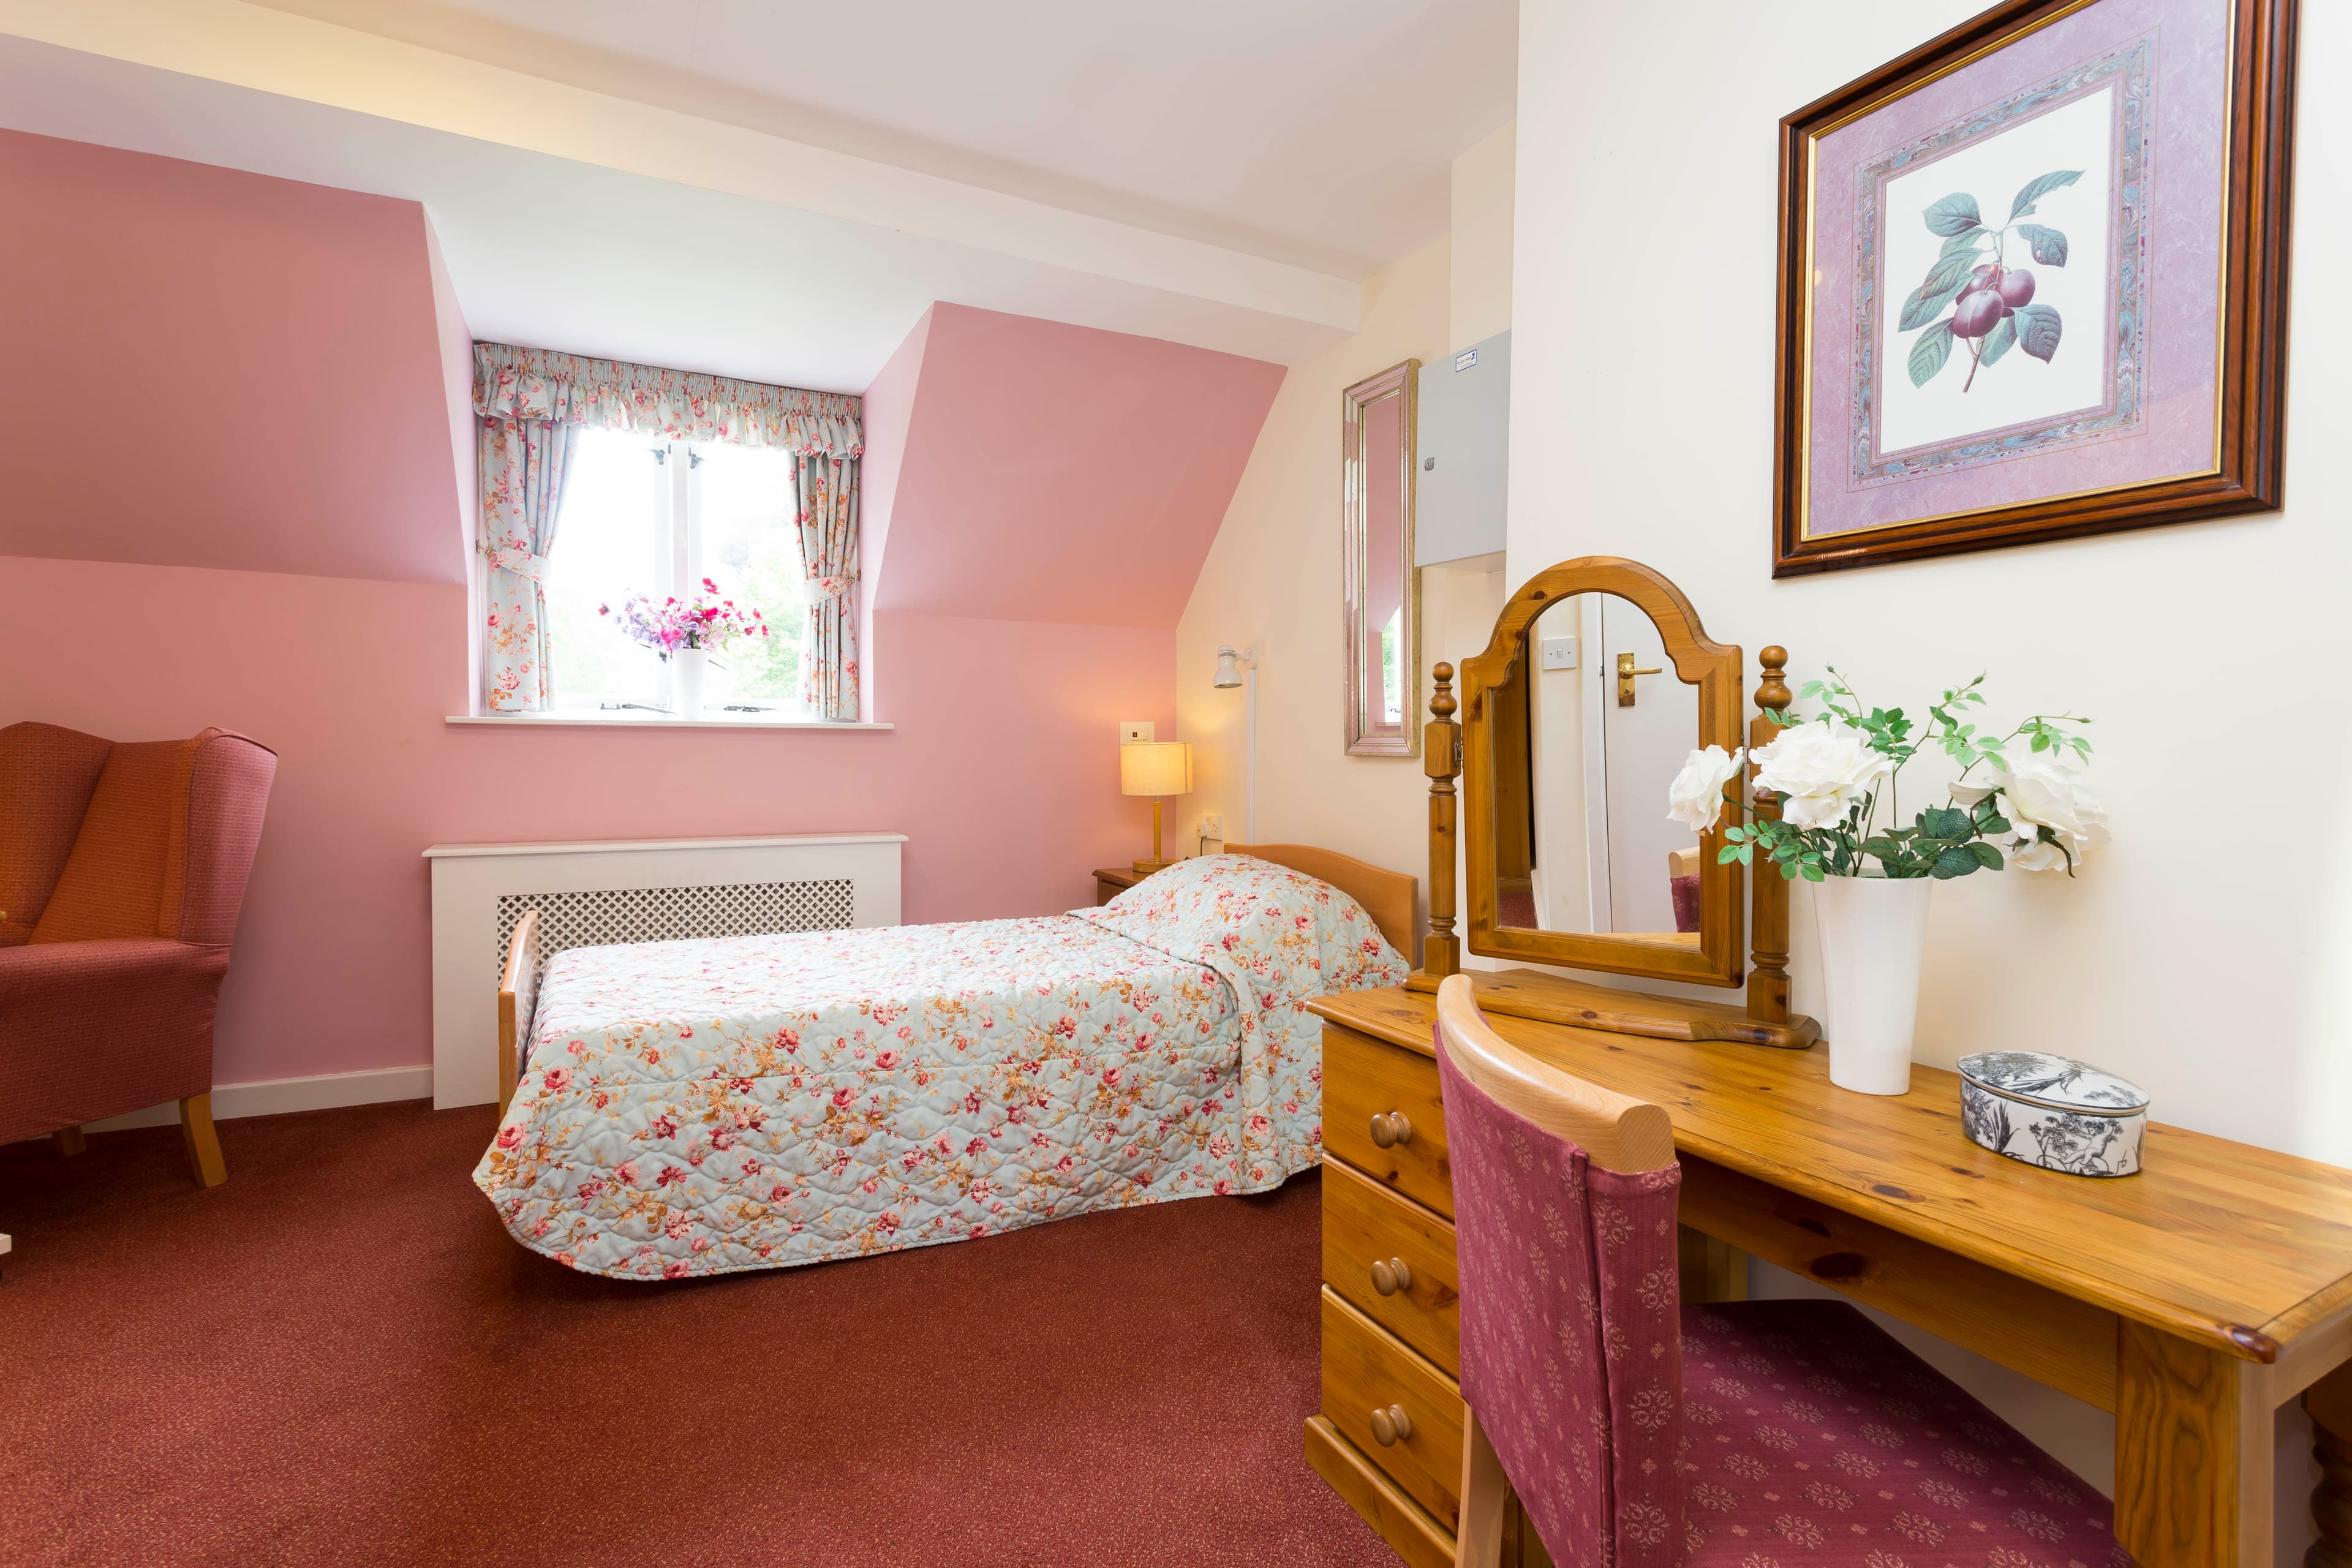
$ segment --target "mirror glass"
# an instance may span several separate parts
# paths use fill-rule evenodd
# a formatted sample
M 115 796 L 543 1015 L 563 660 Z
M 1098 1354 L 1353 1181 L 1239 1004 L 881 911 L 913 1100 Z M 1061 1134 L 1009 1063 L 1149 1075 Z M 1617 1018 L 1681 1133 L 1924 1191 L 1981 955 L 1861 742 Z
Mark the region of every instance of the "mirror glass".
M 1348 643 L 1345 699 L 1347 750 L 1353 754 L 1412 755 L 1418 752 L 1419 722 L 1417 596 L 1413 569 L 1414 405 L 1416 362 L 1407 362 L 1349 389 L 1343 408 L 1343 614 Z
M 1636 934 L 1698 944 L 1698 840 L 1667 816 L 1668 787 L 1699 739 L 1698 687 L 1681 682 L 1651 616 L 1632 601 L 1611 594 L 1589 593 L 1560 597 L 1538 615 L 1508 679 L 1493 692 L 1496 923 L 1499 927 L 1559 932 Z

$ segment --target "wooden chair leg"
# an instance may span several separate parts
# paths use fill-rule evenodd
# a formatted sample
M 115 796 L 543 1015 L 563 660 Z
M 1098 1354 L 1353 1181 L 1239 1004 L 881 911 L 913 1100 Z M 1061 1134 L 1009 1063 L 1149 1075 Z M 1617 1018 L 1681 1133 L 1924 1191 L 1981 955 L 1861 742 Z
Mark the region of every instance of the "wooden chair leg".
M 87 1149 L 86 1136 L 81 1127 L 78 1125 L 58 1130 L 54 1136 L 60 1157 L 70 1157 L 81 1154 Z
M 1465 1405 L 1463 1468 L 1457 1541 L 1456 1568 L 1500 1568 L 1508 1485 L 1502 1465 L 1485 1435 L 1475 1410 Z
M 180 1100 L 181 1125 L 194 1173 L 200 1184 L 207 1188 L 218 1185 L 226 1180 L 226 1169 L 211 1113 L 209 1091 Z

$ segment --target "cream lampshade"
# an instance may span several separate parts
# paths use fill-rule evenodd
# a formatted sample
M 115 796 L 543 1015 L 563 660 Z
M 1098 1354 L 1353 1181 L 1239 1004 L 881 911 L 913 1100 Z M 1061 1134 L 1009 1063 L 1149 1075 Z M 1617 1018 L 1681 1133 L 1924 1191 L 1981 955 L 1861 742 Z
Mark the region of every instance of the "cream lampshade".
M 1132 742 L 1120 745 L 1120 774 L 1122 794 L 1131 796 L 1152 796 L 1153 843 L 1150 860 L 1135 860 L 1131 867 L 1138 874 L 1150 874 L 1170 864 L 1162 857 L 1161 797 L 1189 794 L 1192 786 L 1190 744 L 1182 742 Z

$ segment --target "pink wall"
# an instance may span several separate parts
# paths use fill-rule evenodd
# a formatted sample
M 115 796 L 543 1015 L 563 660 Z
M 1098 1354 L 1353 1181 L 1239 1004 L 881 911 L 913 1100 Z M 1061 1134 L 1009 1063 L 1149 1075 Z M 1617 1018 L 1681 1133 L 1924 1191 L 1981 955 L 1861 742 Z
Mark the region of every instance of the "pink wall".
M 1048 912 L 1092 902 L 1091 868 L 1131 859 L 1148 842 L 1148 805 L 1118 795 L 1114 727 L 1121 717 L 1152 717 L 1172 733 L 1173 632 L 898 616 L 875 657 L 897 695 L 898 730 L 883 732 L 541 730 L 515 732 L 444 723 L 466 696 L 464 586 L 0 557 L 0 724 L 31 717 L 125 740 L 185 735 L 212 723 L 250 733 L 278 750 L 281 764 L 220 1016 L 216 1080 L 226 1083 L 430 1060 L 427 844 L 448 842 L 696 837 L 873 829 L 904 831 L 904 914 L 914 921 Z M 88 634 L 92 605 L 128 633 Z
M 501 731 L 443 721 L 470 708 L 470 430 L 457 427 L 467 341 L 428 225 L 417 205 L 46 139 L 0 134 L 0 339 L 11 349 L 0 439 L 12 504 L 0 517 L 0 724 L 37 718 L 127 741 L 177 736 L 219 723 L 270 743 L 282 760 L 219 1019 L 219 1083 L 429 1061 L 428 844 L 903 830 L 906 918 L 915 921 L 1049 912 L 1091 901 L 1091 868 L 1130 859 L 1148 840 L 1149 804 L 1117 793 L 1116 721 L 1142 716 L 1174 732 L 1174 624 L 1280 371 L 1221 355 L 939 306 L 878 379 L 868 428 L 869 675 L 892 731 Z M 61 404 L 103 414 L 61 429 L 48 415 Z
M 889 563 L 874 592 L 877 611 L 912 610 L 1042 621 L 1172 627 L 1180 617 L 1285 372 L 1282 366 L 1178 344 L 939 302 L 928 315 L 890 519 Z
M 7 475 L 7 505 L 0 510 L 0 554 L 120 560 L 458 584 L 467 572 L 426 229 L 418 204 L 16 132 L 0 132 L 0 472 Z

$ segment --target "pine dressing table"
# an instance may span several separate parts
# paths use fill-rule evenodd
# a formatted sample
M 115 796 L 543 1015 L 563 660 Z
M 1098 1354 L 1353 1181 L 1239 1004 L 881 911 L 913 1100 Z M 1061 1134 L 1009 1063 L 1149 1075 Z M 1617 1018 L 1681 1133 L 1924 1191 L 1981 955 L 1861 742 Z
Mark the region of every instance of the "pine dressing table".
M 2039 1169 L 1979 1149 L 1962 1133 L 1955 1075 L 1916 1067 L 1908 1095 L 1880 1098 L 1833 1089 L 1814 1026 L 1786 1006 L 1786 889 L 1761 876 L 1748 886 L 1756 942 L 1744 1002 L 1729 1005 L 1643 995 L 1527 969 L 1475 973 L 1482 1010 L 1510 1042 L 1583 1079 L 1666 1108 L 1682 1163 L 1685 1300 L 1729 1300 L 1744 1290 L 1746 1256 L 1765 1258 L 2115 1415 L 2115 1532 L 2143 1568 L 2269 1568 L 2273 1560 L 2274 1410 L 2301 1395 L 2314 1416 L 2324 1481 L 2313 1500 L 2321 1532 L 2309 1568 L 2352 1568 L 2352 1170 L 2155 1123 L 2141 1174 L 2102 1181 Z M 1322 1401 L 1305 1435 L 1308 1459 L 1410 1564 L 1431 1568 L 1453 1563 L 1462 1429 L 1450 1172 L 1432 1041 L 1435 980 L 1461 967 L 1454 920 L 1455 776 L 1470 795 L 1470 948 L 1499 956 L 1539 957 L 1543 942 L 1580 943 L 1576 965 L 1641 973 L 1642 943 L 1691 970 L 1727 928 L 1723 886 L 1702 889 L 1715 924 L 1699 941 L 1547 931 L 1499 924 L 1496 761 L 1534 752 L 1507 723 L 1541 700 L 1510 693 L 1531 625 L 1551 596 L 1639 587 L 1683 674 L 1719 657 L 1673 586 L 1626 562 L 1573 562 L 1540 574 L 1513 597 L 1487 652 L 1464 668 L 1465 745 L 1443 664 L 1423 747 L 1432 783 L 1430 920 L 1422 968 L 1405 987 L 1325 997 L 1312 1005 L 1326 1021 Z M 1787 705 L 1780 649 L 1769 648 L 1759 705 Z M 1506 1560 L 1543 1563 L 1540 1543 L 1513 1525 Z M 1513 830 L 1519 809 L 1506 787 L 1500 818 Z M 1703 722 L 1725 728 L 1721 704 L 1701 704 Z

